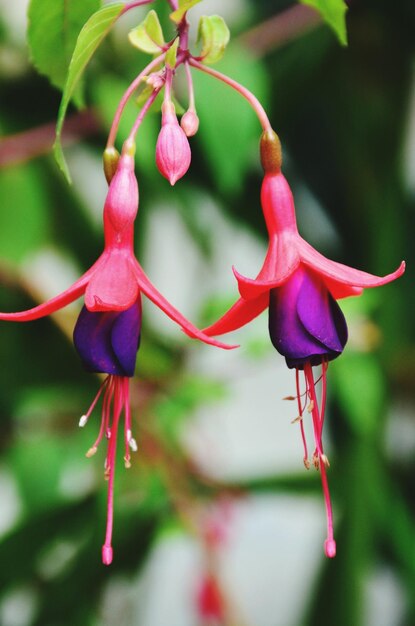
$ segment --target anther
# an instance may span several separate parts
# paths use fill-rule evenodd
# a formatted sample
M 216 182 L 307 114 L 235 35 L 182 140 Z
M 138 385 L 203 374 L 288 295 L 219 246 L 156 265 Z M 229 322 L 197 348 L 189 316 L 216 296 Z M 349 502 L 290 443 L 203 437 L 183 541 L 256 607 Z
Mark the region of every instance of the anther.
M 136 440 L 132 437 L 131 437 L 128 442 L 131 450 L 134 452 L 137 452 L 138 448 Z
M 82 415 L 79 421 L 79 427 L 83 428 L 87 423 L 88 419 L 87 415 Z
M 95 446 L 93 446 L 87 451 L 86 456 L 88 458 L 90 458 L 95 455 L 97 451 L 97 447 Z
M 308 471 L 310 468 L 310 460 L 309 462 L 308 458 L 304 458 L 303 461 L 305 467 Z
M 325 454 L 321 454 L 320 457 L 321 461 L 323 462 L 326 467 L 330 467 L 330 464 L 328 458 Z
M 302 421 L 303 417 L 302 416 L 299 416 L 295 417 L 292 421 L 291 419 L 291 424 L 294 424 L 299 422 Z
M 124 457 L 124 464 L 126 469 L 130 469 L 131 467 L 131 462 L 129 457 L 125 456 Z
M 296 400 L 296 397 L 294 396 L 288 396 L 281 398 L 285 401 L 292 401 Z
M 312 400 L 307 407 L 307 409 L 308 413 L 312 413 L 312 412 L 314 408 L 314 403 Z

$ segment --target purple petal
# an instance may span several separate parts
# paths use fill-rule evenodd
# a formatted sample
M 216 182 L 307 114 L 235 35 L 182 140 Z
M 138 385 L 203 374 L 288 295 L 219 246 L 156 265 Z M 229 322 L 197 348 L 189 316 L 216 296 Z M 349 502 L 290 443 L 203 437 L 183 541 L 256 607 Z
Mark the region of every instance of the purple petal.
M 285 358 L 289 367 L 302 368 L 307 361 L 315 365 L 322 362 L 323 358 L 330 360 L 340 355 L 347 340 L 347 327 L 342 312 L 322 282 L 308 271 L 300 267 L 284 285 L 270 291 L 269 317 L 269 329 L 271 340 L 274 346 Z
M 140 302 L 138 301 L 127 310 L 119 312 L 89 312 L 84 305 L 78 318 L 74 331 L 74 345 L 87 371 L 123 376 L 133 376 L 135 367 L 136 355 L 139 346 L 141 323 L 141 309 Z

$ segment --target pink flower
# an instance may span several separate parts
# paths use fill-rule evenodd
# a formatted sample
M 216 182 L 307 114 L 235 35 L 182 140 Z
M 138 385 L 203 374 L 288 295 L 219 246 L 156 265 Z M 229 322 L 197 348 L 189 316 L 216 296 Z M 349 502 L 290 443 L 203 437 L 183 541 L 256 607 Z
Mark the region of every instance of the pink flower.
M 218 335 L 239 329 L 269 307 L 269 327 L 271 339 L 277 350 L 286 357 L 288 366 L 296 369 L 296 381 L 298 409 L 299 414 L 295 421 L 299 421 L 304 447 L 304 464 L 310 466 L 303 424 L 306 406 L 312 417 L 315 445 L 313 460 L 315 467 L 320 469 L 327 514 L 328 536 L 325 543 L 325 554 L 330 557 L 335 556 L 336 546 L 333 535 L 333 524 L 331 504 L 326 474 L 328 460 L 323 450 L 322 437 L 326 398 L 326 373 L 329 361 L 341 354 L 347 339 L 347 326 L 336 300 L 348 296 L 361 294 L 364 288 L 383 285 L 401 276 L 405 268 L 404 262 L 395 272 L 383 277 L 378 277 L 327 259 L 306 242 L 298 233 L 293 198 L 289 185 L 280 170 L 281 156 L 274 144 L 276 135 L 271 142 L 263 141 L 261 147 L 261 155 L 265 173 L 261 194 L 261 202 L 269 236 L 269 246 L 263 266 L 256 279 L 245 278 L 234 269 L 241 297 L 218 321 L 203 331 L 209 335 Z M 319 405 L 316 394 L 312 366 L 322 364 L 322 397 Z M 305 393 L 301 393 L 299 371 L 304 371 Z
M 132 435 L 129 393 L 129 379 L 134 373 L 136 354 L 139 346 L 141 330 L 141 293 L 147 296 L 174 321 L 179 324 L 187 335 L 213 345 L 225 348 L 231 347 L 213 340 L 198 329 L 175 309 L 156 289 L 148 279 L 135 257 L 133 248 L 134 224 L 138 208 L 138 186 L 134 171 L 134 145 L 127 145 L 119 161 L 114 176 L 110 170 L 107 177 L 112 178 L 104 208 L 104 224 L 105 244 L 103 253 L 92 267 L 66 291 L 45 303 L 26 311 L 15 313 L 0 313 L 0 320 L 21 322 L 33 320 L 49 315 L 85 294 L 85 304 L 78 318 L 74 332 L 75 347 L 86 369 L 92 372 L 106 373 L 107 375 L 87 413 L 81 417 L 79 426 L 85 426 L 101 395 L 103 396 L 101 418 L 101 425 L 97 439 L 87 453 L 88 457 L 96 453 L 99 444 L 105 435 L 109 443 L 105 463 L 105 476 L 108 481 L 108 499 L 106 536 L 102 551 L 102 561 L 108 566 L 112 560 L 113 497 L 117 436 L 119 422 L 124 412 L 125 467 L 130 467 L 130 449 L 134 451 L 138 448 Z
M 169 101 L 165 101 L 162 106 L 162 127 L 159 134 L 156 146 L 156 163 L 159 170 L 162 175 L 169 180 L 170 184 L 173 185 L 186 173 L 190 165 L 191 159 L 191 152 L 188 140 L 184 131 L 179 124 L 175 112 L 174 104 Z
M 87 272 L 65 291 L 52 299 L 29 310 L 13 313 L 0 313 L 0 320 L 24 322 L 34 320 L 52 314 L 85 294 L 85 306 L 90 312 L 107 311 L 122 311 L 128 309 L 138 300 L 141 293 L 146 296 L 167 315 L 180 326 L 187 335 L 213 345 L 227 349 L 232 347 L 213 340 L 198 329 L 168 302 L 157 290 L 146 275 L 135 257 L 133 245 L 134 241 L 134 221 L 138 208 L 138 187 L 134 172 L 134 159 L 131 153 L 125 150 L 120 159 L 116 173 L 111 182 L 104 208 L 104 225 L 105 243 L 103 253 Z

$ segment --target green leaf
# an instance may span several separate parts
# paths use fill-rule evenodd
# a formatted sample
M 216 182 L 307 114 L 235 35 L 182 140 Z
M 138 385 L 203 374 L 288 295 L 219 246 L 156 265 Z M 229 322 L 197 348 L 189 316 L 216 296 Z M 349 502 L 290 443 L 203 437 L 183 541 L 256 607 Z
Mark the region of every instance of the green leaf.
M 200 2 L 202 0 L 179 0 L 179 7 L 177 10 L 170 14 L 170 19 L 177 24 L 181 22 L 186 12 L 191 8 Z
M 28 12 L 28 42 L 32 61 L 37 70 L 48 78 L 54 86 L 60 88 L 64 86 L 69 63 L 75 46 L 78 35 L 83 25 L 87 20 L 100 6 L 100 0 L 84 0 L 80 2 L 76 0 L 30 0 Z M 80 94 L 77 94 L 77 103 L 81 102 Z
M 130 31 L 128 36 L 131 43 L 133 45 L 142 51 L 151 54 L 158 54 L 161 52 L 161 48 L 165 45 L 164 37 L 157 13 L 153 10 L 151 10 L 146 17 L 144 21 L 140 23 L 137 27 Z
M 301 3 L 312 7 L 319 11 L 323 19 L 332 29 L 342 45 L 347 46 L 347 33 L 345 15 L 348 8 L 344 0 L 300 0 Z
M 210 16 L 202 16 L 199 23 L 198 32 L 198 40 L 202 40 L 202 48 L 201 53 L 202 61 L 207 64 L 212 64 L 220 60 L 230 39 L 230 32 L 223 18 L 217 15 Z
M 179 37 L 177 37 L 167 52 L 166 55 L 165 59 L 166 65 L 172 69 L 174 69 L 176 64 L 177 58 L 177 53 L 179 42 Z
M 66 112 L 68 106 L 77 84 L 86 66 L 96 50 L 122 12 L 124 7 L 124 3 L 118 3 L 105 6 L 90 17 L 79 34 L 71 61 L 59 111 L 56 130 L 56 138 L 54 146 L 54 152 L 57 163 L 69 182 L 71 181 L 67 165 L 63 153 L 61 142 L 61 135 Z

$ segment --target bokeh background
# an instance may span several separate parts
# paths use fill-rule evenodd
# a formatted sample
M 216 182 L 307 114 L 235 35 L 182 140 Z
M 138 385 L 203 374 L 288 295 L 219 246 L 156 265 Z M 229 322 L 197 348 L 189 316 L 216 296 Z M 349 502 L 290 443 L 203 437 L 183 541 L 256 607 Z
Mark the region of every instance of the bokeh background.
M 48 319 L 26 324 L 2 324 L 0 334 L 0 625 L 7 626 L 344 626 L 411 626 L 415 623 L 415 532 L 413 479 L 415 452 L 414 378 L 415 374 L 414 317 L 415 100 L 414 79 L 415 8 L 412 0 L 353 0 L 348 13 L 349 48 L 341 47 L 331 31 L 308 8 L 276 0 L 205 0 L 191 12 L 195 25 L 200 14 L 222 13 L 232 30 L 232 43 L 218 68 L 244 83 L 262 100 L 284 145 L 284 169 L 295 195 L 301 234 L 327 256 L 376 274 L 390 273 L 405 257 L 408 269 L 400 281 L 342 303 L 351 334 L 345 354 L 329 367 L 329 405 L 325 436 L 329 459 L 338 554 L 334 561 L 324 558 L 325 517 L 318 472 L 304 470 L 295 407 L 281 398 L 294 393 L 294 375 L 268 342 L 266 314 L 230 338 L 242 347 L 227 353 L 190 341 L 147 301 L 136 377 L 132 384 L 134 432 L 140 447 L 130 470 L 124 470 L 120 452 L 116 481 L 114 563 L 109 569 L 100 564 L 100 552 L 105 526 L 106 485 L 103 479 L 103 449 L 92 460 L 84 457 L 98 430 L 98 413 L 82 431 L 76 425 L 94 397 L 100 379 L 84 372 L 72 346 L 71 335 L 80 302 Z M 97 258 L 102 248 L 101 213 L 106 190 L 100 158 L 118 98 L 146 60 L 127 43 L 126 35 L 147 10 L 126 16 L 93 60 L 86 74 L 86 113 L 70 112 L 65 147 L 74 186 L 68 187 L 49 152 L 61 94 L 33 69 L 25 42 L 27 0 L 0 0 L 0 306 L 5 312 L 27 308 L 64 289 Z M 257 275 L 267 245 L 259 201 L 261 174 L 258 157 L 259 124 L 244 100 L 206 76 L 194 75 L 200 132 L 191 142 L 193 159 L 189 174 L 172 189 L 155 168 L 154 148 L 160 121 L 157 112 L 150 116 L 138 136 L 137 165 L 141 197 L 137 233 L 137 255 L 152 281 L 185 315 L 202 326 L 221 314 L 238 296 L 230 265 L 249 276 Z M 200 588 L 213 579 L 208 595 L 213 614 L 202 613 Z M 127 112 L 119 137 L 124 137 L 137 111 L 134 102 Z M 157 9 L 168 27 L 166 3 L 156 0 Z M 177 97 L 185 103 L 179 79 Z

